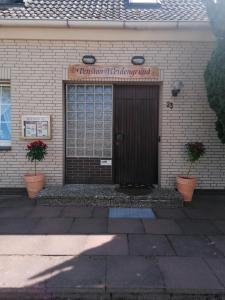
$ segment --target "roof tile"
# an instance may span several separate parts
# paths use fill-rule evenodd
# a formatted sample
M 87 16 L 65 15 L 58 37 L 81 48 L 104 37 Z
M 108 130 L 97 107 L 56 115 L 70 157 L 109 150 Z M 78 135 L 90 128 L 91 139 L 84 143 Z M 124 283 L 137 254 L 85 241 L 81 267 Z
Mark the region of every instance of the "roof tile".
M 106 20 L 129 21 L 135 20 L 146 21 L 208 21 L 206 8 L 204 2 L 206 0 L 161 0 L 161 7 L 135 8 L 128 5 L 127 6 L 128 0 L 61 0 L 25 0 L 25 7 L 13 7 L 4 9 L 0 9 L 0 19 L 55 19 L 84 20 Z

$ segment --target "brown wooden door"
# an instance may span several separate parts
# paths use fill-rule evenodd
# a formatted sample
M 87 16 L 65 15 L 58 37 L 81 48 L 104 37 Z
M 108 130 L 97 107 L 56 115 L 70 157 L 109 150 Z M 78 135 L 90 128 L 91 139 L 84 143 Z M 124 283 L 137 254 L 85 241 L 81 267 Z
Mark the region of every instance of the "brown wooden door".
M 159 86 L 154 85 L 150 86 L 140 85 L 115 85 L 114 88 L 114 179 L 115 183 L 124 184 L 158 184 L 158 142 L 159 138 L 158 127 L 158 123 L 159 91 Z

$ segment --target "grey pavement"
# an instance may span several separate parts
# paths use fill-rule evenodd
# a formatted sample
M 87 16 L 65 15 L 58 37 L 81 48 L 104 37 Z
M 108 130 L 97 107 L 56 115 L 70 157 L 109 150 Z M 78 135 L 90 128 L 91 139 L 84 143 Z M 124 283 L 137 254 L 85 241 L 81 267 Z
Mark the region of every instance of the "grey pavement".
M 109 219 L 108 214 L 108 208 L 100 207 L 61 207 L 38 206 L 24 196 L 0 196 L 0 299 L 15 299 L 19 300 L 28 299 L 120 299 L 157 300 L 210 299 L 225 300 L 225 196 L 196 196 L 193 203 L 181 208 L 155 208 L 156 220 L 138 219 Z

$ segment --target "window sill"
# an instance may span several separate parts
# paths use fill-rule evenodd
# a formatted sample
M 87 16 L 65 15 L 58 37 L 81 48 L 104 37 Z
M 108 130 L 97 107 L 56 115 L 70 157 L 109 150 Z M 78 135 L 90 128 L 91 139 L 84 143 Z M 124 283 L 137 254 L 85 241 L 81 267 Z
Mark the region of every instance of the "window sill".
M 10 151 L 11 150 L 11 146 L 0 146 L 0 151 Z

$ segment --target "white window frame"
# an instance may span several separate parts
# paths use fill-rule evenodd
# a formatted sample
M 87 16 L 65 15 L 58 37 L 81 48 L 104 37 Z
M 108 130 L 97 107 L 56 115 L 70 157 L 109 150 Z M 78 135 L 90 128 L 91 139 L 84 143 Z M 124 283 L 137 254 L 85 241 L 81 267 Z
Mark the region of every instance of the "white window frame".
M 3 148 L 10 148 L 11 146 L 11 140 L 1 140 L 0 138 L 0 149 Z M 2 93 L 2 87 L 9 87 L 10 89 L 10 95 L 11 93 L 11 87 L 9 82 L 3 82 L 5 81 L 1 82 L 0 80 L 0 97 Z M 0 117 L 1 115 L 1 103 L 0 104 Z M 11 94 L 10 96 L 10 102 L 11 100 Z M 1 125 L 1 120 L 0 122 L 0 127 Z M 1 101 L 1 97 L 0 100 Z M 11 123 L 11 120 L 10 121 Z

